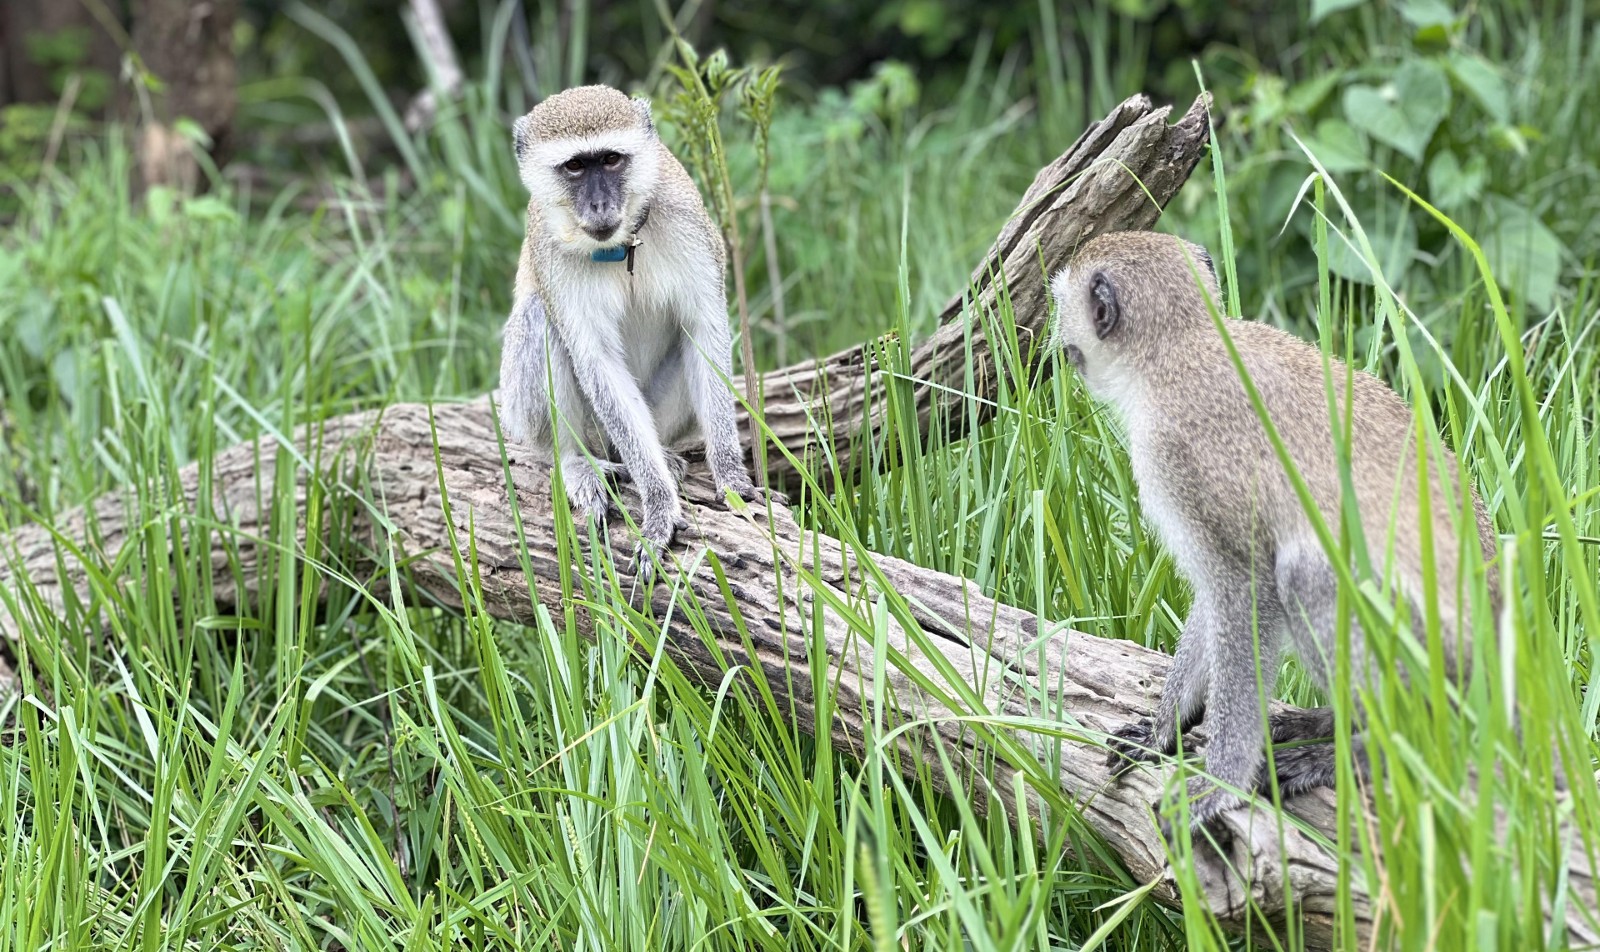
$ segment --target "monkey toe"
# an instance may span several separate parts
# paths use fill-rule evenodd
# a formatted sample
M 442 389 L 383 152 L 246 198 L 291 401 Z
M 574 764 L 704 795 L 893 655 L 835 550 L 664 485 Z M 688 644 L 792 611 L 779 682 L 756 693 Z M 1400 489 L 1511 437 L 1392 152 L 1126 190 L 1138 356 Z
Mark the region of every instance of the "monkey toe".
M 723 502 L 727 506 L 726 494 L 731 493 L 747 503 L 762 506 L 769 502 L 781 506 L 787 505 L 789 501 L 787 495 L 767 487 L 757 486 L 752 483 L 747 483 L 741 486 L 734 485 L 721 487 L 724 493 Z
M 1113 771 L 1113 778 L 1119 778 L 1138 763 L 1160 760 L 1164 753 L 1155 749 L 1153 738 L 1154 731 L 1152 719 L 1144 718 L 1138 722 L 1122 726 L 1107 739 L 1108 752 L 1105 765 Z
M 657 553 L 648 543 L 641 543 L 634 548 L 630 564 L 631 570 L 635 576 L 641 583 L 648 584 L 655 578 Z
M 1276 711 L 1269 716 L 1269 736 L 1274 744 L 1332 740 L 1334 725 L 1333 709 L 1324 707 L 1304 710 L 1296 709 Z
M 567 496 L 574 518 L 592 520 L 600 528 L 605 529 L 612 507 L 612 500 L 604 485 L 599 478 L 589 480 L 582 480 L 569 484 L 567 488 Z

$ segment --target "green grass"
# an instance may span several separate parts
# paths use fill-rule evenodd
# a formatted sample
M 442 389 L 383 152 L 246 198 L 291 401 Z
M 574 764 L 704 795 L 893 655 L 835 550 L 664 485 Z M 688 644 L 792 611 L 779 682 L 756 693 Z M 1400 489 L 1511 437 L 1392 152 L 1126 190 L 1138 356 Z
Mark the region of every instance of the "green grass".
M 498 65 L 430 135 L 406 143 L 412 187 L 374 166 L 335 177 L 336 198 L 309 211 L 301 187 L 278 194 L 130 200 L 127 145 L 117 136 L 79 141 L 53 174 L 20 185 L 20 214 L 0 238 L 0 532 L 124 486 L 138 549 L 92 579 L 93 599 L 27 632 L 28 699 L 12 705 L 21 739 L 0 749 L 0 948 L 1075 949 L 1115 916 L 1101 949 L 1224 948 L 1203 913 L 1170 914 L 1139 889 L 1061 809 L 1019 834 L 1006 816 L 977 817 L 933 780 L 953 779 L 940 762 L 917 764 L 914 782 L 877 755 L 858 760 L 796 729 L 756 677 L 706 690 L 651 652 L 660 629 L 628 611 L 616 593 L 580 574 L 571 581 L 598 619 L 592 644 L 559 617 L 520 629 L 466 613 L 408 607 L 349 576 L 350 542 L 337 531 L 350 501 L 301 506 L 280 492 L 266 536 L 273 556 L 254 600 L 224 616 L 213 587 L 236 571 L 204 557 L 211 538 L 236 544 L 224 516 L 175 502 L 174 471 L 254 435 L 392 401 L 472 397 L 493 384 L 521 204 L 503 109 Z M 1386 759 L 1369 832 L 1393 845 L 1378 868 L 1369 856 L 1344 865 L 1355 881 L 1382 882 L 1396 948 L 1560 948 L 1540 935 L 1540 901 L 1563 901 L 1547 762 L 1536 754 L 1560 737 L 1582 791 L 1571 818 L 1590 849 L 1600 847 L 1600 804 L 1585 781 L 1595 755 L 1598 691 L 1592 643 L 1600 627 L 1600 301 L 1591 202 L 1577 193 L 1550 208 L 1550 221 L 1574 254 L 1563 264 L 1559 305 L 1548 314 L 1491 295 L 1463 236 L 1424 281 L 1395 275 L 1394 294 L 1314 272 L 1272 282 L 1270 261 L 1288 253 L 1257 230 L 1224 260 L 1216 235 L 1227 210 L 1248 209 L 1225 175 L 1195 177 L 1163 224 L 1206 241 L 1226 268 L 1243 264 L 1239 295 L 1245 314 L 1271 314 L 1371 369 L 1424 409 L 1418 419 L 1452 445 L 1495 515 L 1507 555 L 1508 630 L 1500 655 L 1481 637 L 1458 717 L 1429 702 L 1436 685 L 1386 686 L 1364 698 Z M 914 422 L 892 411 L 871 467 L 805 512 L 813 526 L 864 546 L 972 578 L 1004 600 L 1081 628 L 1171 650 L 1188 593 L 1139 521 L 1136 491 L 1119 436 L 1070 375 L 1021 374 L 1000 391 L 996 419 L 968 438 L 920 450 Z M 1072 67 L 1043 58 L 1052 80 L 1004 79 L 1004 66 L 980 60 L 956 102 L 926 105 L 902 124 L 860 127 L 825 102 L 783 109 L 772 131 L 791 352 L 819 352 L 895 329 L 915 339 L 950 296 L 1042 163 L 1070 144 L 1088 117 Z M 1527 83 L 1527 122 L 1551 131 L 1528 162 L 1497 156 L 1492 172 L 1535 193 L 1564 150 L 1575 169 L 1594 165 L 1563 104 L 1586 66 L 1557 56 Z M 1427 652 L 1427 632 L 1407 641 L 1370 584 L 1348 596 L 1374 641 Z M 882 635 L 892 604 L 849 605 L 855 633 L 889 665 Z M 1358 239 L 1330 187 L 1311 247 Z M 1531 21 L 1505 61 L 1554 42 L 1565 20 Z M 1230 173 L 1252 161 L 1252 143 L 1224 130 L 1222 154 Z M 754 319 L 769 317 L 766 262 L 750 262 Z M 321 511 L 330 545 L 303 552 L 296 526 Z M 1292 664 L 1278 683 L 1279 697 L 1317 701 Z M 883 740 L 889 699 L 874 698 L 869 749 Z M 738 183 L 755 167 L 749 148 L 734 144 Z M 1139 73 L 1095 78 L 1122 94 Z M 1024 90 L 1044 91 L 1034 110 L 1013 108 Z M 1410 199 L 1373 175 L 1396 210 Z M 776 348 L 758 336 L 758 361 L 770 365 Z M 833 687 L 815 684 L 820 717 Z

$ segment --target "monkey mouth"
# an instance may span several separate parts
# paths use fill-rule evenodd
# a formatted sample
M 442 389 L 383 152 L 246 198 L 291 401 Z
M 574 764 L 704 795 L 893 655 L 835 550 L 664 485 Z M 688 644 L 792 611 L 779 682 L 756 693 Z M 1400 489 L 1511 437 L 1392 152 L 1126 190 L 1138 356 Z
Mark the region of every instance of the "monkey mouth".
M 1085 365 L 1084 356 L 1081 350 L 1075 345 L 1068 345 L 1065 349 L 1068 360 L 1071 364 L 1079 373 L 1083 373 L 1085 369 Z
M 596 226 L 583 225 L 583 231 L 594 240 L 603 243 L 609 241 L 618 231 L 620 227 L 618 223 Z

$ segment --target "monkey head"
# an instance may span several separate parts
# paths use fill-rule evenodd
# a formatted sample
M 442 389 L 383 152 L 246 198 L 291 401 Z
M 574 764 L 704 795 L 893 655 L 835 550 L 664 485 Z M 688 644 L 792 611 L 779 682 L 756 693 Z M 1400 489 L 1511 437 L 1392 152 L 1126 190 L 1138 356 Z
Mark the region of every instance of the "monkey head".
M 1202 247 L 1171 235 L 1149 232 L 1113 232 L 1090 239 L 1050 281 L 1057 312 L 1049 346 L 1063 350 L 1093 396 L 1116 403 L 1127 387 L 1134 385 L 1148 355 L 1160 348 L 1174 346 L 1176 337 L 1193 329 L 1212 329 L 1205 294 L 1220 307 L 1220 294 L 1211 258 Z
M 542 101 L 531 112 L 515 121 L 513 139 L 520 175 L 559 246 L 586 254 L 625 242 L 643 218 L 659 175 L 661 147 L 648 100 L 632 98 L 610 86 L 594 85 L 565 90 Z

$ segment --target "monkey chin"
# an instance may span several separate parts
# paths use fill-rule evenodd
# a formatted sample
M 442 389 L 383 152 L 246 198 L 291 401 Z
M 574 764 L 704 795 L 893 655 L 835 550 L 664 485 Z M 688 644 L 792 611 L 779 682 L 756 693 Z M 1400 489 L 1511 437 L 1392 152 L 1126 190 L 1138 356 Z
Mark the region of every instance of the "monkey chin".
M 555 233 L 563 252 L 587 258 L 597 251 L 612 249 L 622 245 L 625 237 L 619 224 L 603 241 L 591 233 L 577 220 L 572 220 Z

